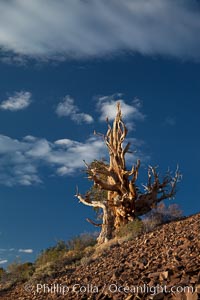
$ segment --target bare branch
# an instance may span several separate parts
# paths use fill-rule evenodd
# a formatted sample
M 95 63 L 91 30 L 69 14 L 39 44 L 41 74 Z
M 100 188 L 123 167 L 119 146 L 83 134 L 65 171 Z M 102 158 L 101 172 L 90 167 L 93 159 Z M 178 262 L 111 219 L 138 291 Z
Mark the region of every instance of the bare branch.
M 87 221 L 96 227 L 102 227 L 102 222 L 101 224 L 97 223 L 96 223 L 92 220 L 90 218 L 86 218 L 86 222 Z
M 178 166 L 174 176 L 168 171 L 164 177 L 160 179 L 157 167 L 148 166 L 147 183 L 143 185 L 144 191 L 143 193 L 139 192 L 136 182 L 138 177 L 140 165 L 140 160 L 137 160 L 136 164 L 132 166 L 131 170 L 127 170 L 125 156 L 129 152 L 130 142 L 124 143 L 128 131 L 122 119 L 122 114 L 120 104 L 118 101 L 117 106 L 117 113 L 112 126 L 109 124 L 107 118 L 107 133 L 104 135 L 94 132 L 94 134 L 99 135 L 103 138 L 108 150 L 110 160 L 108 165 L 102 161 L 95 161 L 90 164 L 88 164 L 84 161 L 88 178 L 94 182 L 94 186 L 84 197 L 79 193 L 77 188 L 76 196 L 83 204 L 94 207 L 101 208 L 103 211 L 102 216 L 102 229 L 98 239 L 98 243 L 104 242 L 113 237 L 115 231 L 121 226 L 132 220 L 137 216 L 140 216 L 145 214 L 152 210 L 158 203 L 165 199 L 174 197 L 176 193 L 176 186 L 181 177 Z M 87 221 L 96 226 L 101 226 L 88 218 Z
M 84 205 L 100 208 L 104 208 L 105 205 L 103 201 L 99 200 L 100 201 L 95 200 L 91 200 L 89 196 L 89 194 L 86 194 L 84 198 L 81 194 L 76 194 L 75 197 L 77 197 L 81 203 L 86 204 Z
M 131 183 L 135 183 L 135 182 L 137 179 L 140 166 L 140 160 L 137 160 L 137 164 L 135 168 L 133 173 L 133 177 L 131 181 L 133 182 Z

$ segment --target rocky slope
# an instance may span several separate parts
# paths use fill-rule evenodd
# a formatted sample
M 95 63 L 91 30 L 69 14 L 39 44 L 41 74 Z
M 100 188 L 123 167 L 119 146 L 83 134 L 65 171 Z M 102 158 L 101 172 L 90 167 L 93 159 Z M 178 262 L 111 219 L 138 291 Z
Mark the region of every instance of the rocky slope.
M 121 244 L 115 241 L 100 249 L 94 255 L 82 262 L 82 264 L 74 268 L 66 266 L 65 273 L 59 274 L 54 278 L 46 278 L 36 282 L 21 284 L 8 291 L 0 292 L 0 299 L 8 300 L 76 299 L 124 299 L 128 300 L 133 299 L 149 299 L 160 300 L 164 299 L 195 300 L 200 299 L 200 213 L 182 220 L 160 226 L 155 231 L 147 233 L 131 241 L 126 241 Z

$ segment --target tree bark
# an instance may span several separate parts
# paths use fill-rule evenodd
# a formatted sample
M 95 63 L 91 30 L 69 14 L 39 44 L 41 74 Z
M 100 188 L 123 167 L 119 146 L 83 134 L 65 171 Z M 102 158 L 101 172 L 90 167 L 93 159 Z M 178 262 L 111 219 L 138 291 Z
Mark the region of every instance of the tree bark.
M 101 231 L 99 236 L 97 239 L 98 244 L 106 243 L 107 242 L 113 237 L 114 229 L 114 219 L 113 212 L 107 202 L 105 202 L 105 206 L 103 208 L 103 219 Z
M 108 165 L 103 162 L 97 161 L 89 165 L 85 163 L 87 168 L 88 179 L 93 181 L 95 186 L 99 191 L 102 190 L 107 191 L 107 195 L 105 199 L 92 199 L 92 192 L 88 192 L 84 198 L 78 192 L 76 195 L 82 203 L 90 206 L 102 208 L 103 212 L 103 215 L 101 231 L 98 240 L 99 244 L 106 242 L 114 236 L 116 231 L 122 226 L 133 220 L 137 217 L 145 214 L 152 210 L 160 201 L 168 198 L 172 198 L 175 194 L 176 185 L 180 178 L 180 172 L 177 170 L 173 178 L 169 172 L 162 181 L 160 181 L 155 167 L 148 166 L 148 181 L 143 193 L 138 195 L 138 190 L 136 183 L 140 166 L 140 160 L 137 161 L 136 165 L 132 166 L 131 170 L 127 170 L 126 166 L 125 155 L 129 151 L 130 143 L 127 143 L 125 147 L 123 145 L 125 139 L 128 131 L 122 119 L 120 103 L 117 104 L 117 113 L 112 127 L 108 123 L 108 130 L 104 138 L 105 143 L 108 149 L 110 161 Z

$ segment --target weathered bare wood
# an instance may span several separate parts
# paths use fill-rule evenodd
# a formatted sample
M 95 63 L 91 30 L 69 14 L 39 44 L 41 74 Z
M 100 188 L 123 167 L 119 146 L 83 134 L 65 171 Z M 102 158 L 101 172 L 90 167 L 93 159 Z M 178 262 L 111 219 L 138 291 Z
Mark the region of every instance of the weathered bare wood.
M 122 119 L 120 103 L 117 103 L 117 113 L 112 126 L 108 123 L 108 129 L 106 135 L 102 135 L 108 150 L 110 159 L 108 165 L 102 162 L 98 162 L 91 164 L 84 162 L 86 166 L 88 175 L 88 179 L 93 181 L 97 189 L 107 191 L 107 195 L 105 199 L 92 199 L 91 194 L 87 193 L 84 197 L 77 192 L 76 196 L 83 204 L 103 209 L 103 215 L 102 226 L 88 219 L 89 222 L 96 226 L 101 226 L 101 231 L 98 239 L 98 243 L 103 243 L 112 238 L 119 227 L 133 220 L 137 217 L 147 213 L 161 201 L 165 199 L 174 197 L 176 190 L 176 185 L 180 178 L 180 174 L 177 168 L 174 178 L 168 172 L 161 182 L 156 167 L 148 166 L 148 174 L 147 185 L 144 186 L 144 192 L 138 195 L 138 190 L 136 184 L 140 166 L 140 159 L 129 171 L 126 167 L 125 155 L 129 151 L 130 143 L 123 147 L 123 143 L 127 135 L 128 131 Z
M 102 225 L 102 223 L 100 223 L 100 224 L 95 222 L 89 218 L 86 218 L 86 222 L 87 221 L 96 227 L 101 227 Z

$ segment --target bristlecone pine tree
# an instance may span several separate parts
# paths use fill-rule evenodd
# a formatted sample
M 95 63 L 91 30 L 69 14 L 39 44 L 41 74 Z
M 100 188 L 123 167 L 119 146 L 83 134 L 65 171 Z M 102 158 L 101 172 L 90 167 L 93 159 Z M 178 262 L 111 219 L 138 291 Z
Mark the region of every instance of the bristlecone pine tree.
M 177 169 L 173 177 L 168 171 L 161 182 L 155 167 L 148 166 L 148 180 L 147 184 L 144 188 L 143 193 L 138 193 L 136 182 L 140 165 L 140 160 L 134 165 L 131 170 L 127 170 L 126 166 L 125 155 L 129 151 L 130 143 L 127 143 L 125 147 L 123 145 L 125 139 L 128 131 L 122 119 L 120 103 L 117 103 L 117 112 L 112 128 L 108 123 L 108 130 L 104 138 L 105 143 L 108 149 L 110 160 L 108 165 L 103 161 L 95 161 L 90 164 L 86 164 L 87 168 L 88 179 L 94 181 L 94 191 L 91 190 L 83 196 L 77 191 L 76 197 L 84 204 L 96 208 L 102 208 L 102 224 L 97 224 L 89 219 L 90 222 L 97 226 L 101 226 L 101 231 L 97 240 L 99 245 L 100 244 L 104 243 L 115 236 L 115 232 L 122 226 L 147 213 L 157 206 L 157 204 L 163 200 L 169 198 L 173 198 L 176 192 L 176 185 L 181 175 Z

